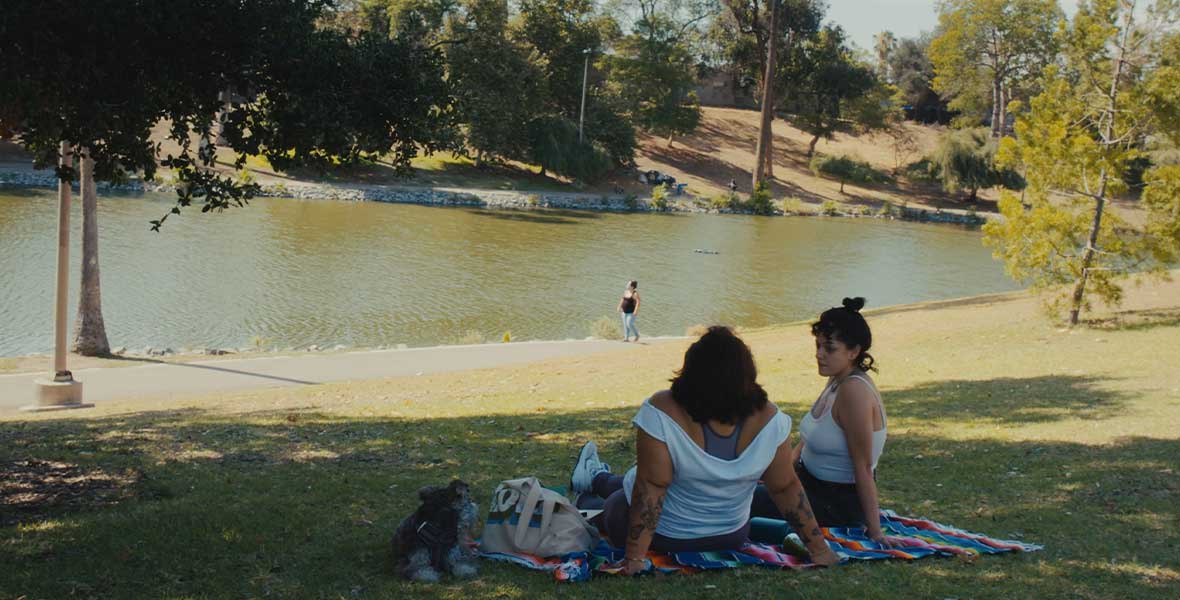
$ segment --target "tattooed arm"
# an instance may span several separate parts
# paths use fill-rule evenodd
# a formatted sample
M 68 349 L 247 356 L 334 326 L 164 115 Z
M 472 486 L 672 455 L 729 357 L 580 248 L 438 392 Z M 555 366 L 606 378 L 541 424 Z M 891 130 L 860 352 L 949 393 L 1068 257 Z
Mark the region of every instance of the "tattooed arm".
M 763 476 L 763 480 L 776 506 L 806 546 L 813 562 L 825 566 L 835 564 L 839 559 L 827 544 L 817 523 L 803 487 L 796 474 L 791 459 L 793 454 L 789 441 L 785 441 L 778 449 L 774 459 Z
M 673 466 L 666 444 L 652 437 L 641 429 L 637 429 L 637 471 L 629 511 L 629 524 L 626 544 L 624 572 L 629 575 L 643 570 L 648 549 L 658 524 L 665 494 L 673 478 Z

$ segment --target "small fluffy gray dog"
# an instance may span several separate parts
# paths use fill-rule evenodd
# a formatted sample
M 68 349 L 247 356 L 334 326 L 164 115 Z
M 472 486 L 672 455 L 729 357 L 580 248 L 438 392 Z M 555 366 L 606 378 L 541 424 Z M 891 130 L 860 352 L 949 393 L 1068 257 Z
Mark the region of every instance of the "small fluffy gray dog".
M 391 540 L 398 573 L 410 580 L 425 582 L 437 582 L 444 571 L 465 579 L 476 575 L 475 553 L 472 547 L 472 531 L 478 520 L 478 505 L 470 500 L 469 485 L 459 480 L 453 480 L 447 487 L 431 486 L 423 488 L 417 492 L 422 503 L 414 513 L 402 521 Z

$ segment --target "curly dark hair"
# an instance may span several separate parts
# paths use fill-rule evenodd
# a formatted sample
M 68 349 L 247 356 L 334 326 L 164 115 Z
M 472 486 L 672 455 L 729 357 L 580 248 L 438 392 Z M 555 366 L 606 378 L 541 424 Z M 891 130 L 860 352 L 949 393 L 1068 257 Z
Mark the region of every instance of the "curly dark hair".
M 672 380 L 671 391 L 674 401 L 682 407 L 695 422 L 702 423 L 712 420 L 728 424 L 736 424 L 763 407 L 768 401 L 767 393 L 757 382 L 757 370 L 752 354 L 746 344 L 727 327 L 714 325 L 686 351 L 683 366 Z
M 835 339 L 849 347 L 860 346 L 860 352 L 853 362 L 856 367 L 863 371 L 876 371 L 875 360 L 868 351 L 872 344 L 872 335 L 868 323 L 860 313 L 865 304 L 863 296 L 854 298 L 844 298 L 840 307 L 834 307 L 823 312 L 818 320 L 811 325 L 812 336 L 823 335 L 828 338 Z

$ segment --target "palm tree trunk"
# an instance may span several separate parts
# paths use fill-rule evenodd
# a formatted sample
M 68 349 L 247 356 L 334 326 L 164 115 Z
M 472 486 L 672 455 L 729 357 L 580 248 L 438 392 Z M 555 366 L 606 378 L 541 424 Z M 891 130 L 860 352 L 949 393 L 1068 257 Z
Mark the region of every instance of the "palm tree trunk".
M 82 200 L 82 251 L 81 282 L 77 317 L 75 323 L 73 351 L 86 356 L 98 356 L 110 354 L 110 348 L 105 329 L 101 307 L 101 290 L 99 270 L 97 210 L 96 188 L 94 178 L 94 160 L 90 156 L 88 148 L 83 148 L 80 183 Z
M 778 45 L 778 10 L 779 0 L 770 0 L 771 15 L 766 65 L 762 80 L 761 116 L 758 142 L 756 148 L 755 162 L 751 188 L 755 190 L 765 177 L 766 171 L 767 158 L 772 142 L 771 128 L 773 115 L 774 95 L 774 74 L 776 70 L 776 60 Z

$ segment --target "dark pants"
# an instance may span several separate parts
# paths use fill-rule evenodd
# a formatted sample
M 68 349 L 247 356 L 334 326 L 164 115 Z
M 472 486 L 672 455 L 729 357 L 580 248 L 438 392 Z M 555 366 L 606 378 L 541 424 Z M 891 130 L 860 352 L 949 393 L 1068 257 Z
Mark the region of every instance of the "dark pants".
M 629 524 L 629 507 L 623 487 L 623 476 L 601 473 L 593 479 L 592 493 L 599 498 L 605 498 L 601 513 L 592 522 L 605 531 L 612 546 L 625 549 Z M 748 540 L 750 526 L 748 522 L 739 529 L 727 534 L 689 539 L 670 538 L 657 533 L 653 537 L 650 547 L 652 551 L 667 553 L 682 552 L 731 550 L 739 548 Z M 585 508 L 594 503 L 592 499 L 584 497 L 578 501 L 579 508 Z
M 818 524 L 822 527 L 865 527 L 865 519 L 855 484 L 836 483 L 821 480 L 812 475 L 800 462 L 795 465 L 796 473 L 802 484 Z M 784 519 L 764 485 L 759 485 L 755 492 L 750 516 L 777 519 Z

